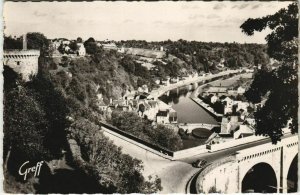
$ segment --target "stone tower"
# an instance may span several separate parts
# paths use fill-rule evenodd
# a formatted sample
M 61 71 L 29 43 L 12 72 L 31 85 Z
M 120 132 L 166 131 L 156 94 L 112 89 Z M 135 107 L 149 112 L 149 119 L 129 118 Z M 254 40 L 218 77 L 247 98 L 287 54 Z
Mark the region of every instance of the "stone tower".
M 23 49 L 21 50 L 4 50 L 3 57 L 3 64 L 10 67 L 11 68 L 16 72 L 20 74 L 25 81 L 29 81 L 31 75 L 33 76 L 37 74 L 38 72 L 38 59 L 40 55 L 40 51 L 38 50 L 28 50 L 27 48 L 27 44 L 26 35 L 27 34 L 23 35 Z

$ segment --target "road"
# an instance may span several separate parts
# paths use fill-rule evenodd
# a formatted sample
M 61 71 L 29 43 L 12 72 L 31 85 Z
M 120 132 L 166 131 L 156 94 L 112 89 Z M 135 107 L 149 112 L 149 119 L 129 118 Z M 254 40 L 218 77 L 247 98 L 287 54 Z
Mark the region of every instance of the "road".
M 164 93 L 173 89 L 193 83 L 201 82 L 202 81 L 211 79 L 216 77 L 221 76 L 227 75 L 231 73 L 237 73 L 241 71 L 242 70 L 227 70 L 213 75 L 201 76 L 185 79 L 187 80 L 179 81 L 178 83 L 167 85 L 169 86 L 161 86 L 157 89 L 151 91 L 150 94 L 151 96 L 155 98 L 155 99 L 164 94 Z
M 108 133 L 104 132 L 104 134 L 110 138 L 116 145 L 122 147 L 122 152 L 130 155 L 135 158 L 139 159 L 143 161 L 144 169 L 143 174 L 146 178 L 150 175 L 154 176 L 156 175 L 161 178 L 163 190 L 158 193 L 186 193 L 186 186 L 194 175 L 198 173 L 200 169 L 192 167 L 191 163 L 198 159 L 205 159 L 210 163 L 235 153 L 240 150 L 248 148 L 262 144 L 270 142 L 269 138 L 245 144 L 215 152 L 208 153 L 204 153 L 187 158 L 182 159 L 175 161 L 169 160 L 164 158 L 144 149 L 112 135 Z M 283 137 L 292 136 L 290 135 L 286 135 Z

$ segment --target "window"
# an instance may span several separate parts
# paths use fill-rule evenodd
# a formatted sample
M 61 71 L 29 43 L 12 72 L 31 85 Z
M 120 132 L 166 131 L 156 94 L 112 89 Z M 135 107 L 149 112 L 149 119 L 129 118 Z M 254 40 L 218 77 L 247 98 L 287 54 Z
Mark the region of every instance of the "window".
M 20 65 L 20 61 L 17 61 L 17 65 Z

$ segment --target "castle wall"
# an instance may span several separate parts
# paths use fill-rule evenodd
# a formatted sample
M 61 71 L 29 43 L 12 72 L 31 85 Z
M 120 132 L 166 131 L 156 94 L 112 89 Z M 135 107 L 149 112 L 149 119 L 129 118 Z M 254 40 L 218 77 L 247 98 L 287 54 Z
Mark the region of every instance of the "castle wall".
M 40 51 L 36 50 L 6 50 L 4 51 L 3 60 L 3 64 L 8 66 L 14 70 L 16 72 L 22 75 L 22 78 L 26 81 L 30 80 L 30 75 L 36 75 L 38 72 L 38 59 L 40 55 Z

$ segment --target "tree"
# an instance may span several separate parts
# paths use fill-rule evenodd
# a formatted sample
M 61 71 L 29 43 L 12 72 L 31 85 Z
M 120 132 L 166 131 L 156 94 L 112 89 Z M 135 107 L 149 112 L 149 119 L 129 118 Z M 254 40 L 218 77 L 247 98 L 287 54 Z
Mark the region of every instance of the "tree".
M 72 41 L 69 45 L 70 49 L 74 52 L 78 50 L 77 41 Z
M 155 128 L 150 125 L 148 121 L 142 119 L 134 112 L 122 112 L 114 111 L 112 114 L 112 119 L 111 123 L 115 126 L 122 130 L 130 133 L 136 136 L 145 141 L 151 142 L 161 147 L 174 151 L 180 150 L 182 147 L 182 141 L 179 135 L 173 130 L 163 125 L 159 125 Z
M 83 41 L 81 37 L 79 37 L 76 39 L 77 43 L 82 43 Z
M 43 75 L 38 74 L 32 81 L 25 83 L 17 76 L 13 76 L 13 72 L 6 68 L 5 67 L 4 78 L 4 133 L 4 153 L 5 163 L 8 169 L 14 173 L 16 173 L 14 170 L 22 163 L 28 160 L 34 162 L 41 160 L 47 160 L 60 157 L 62 148 L 64 147 L 65 141 L 65 128 L 67 125 L 65 118 L 66 118 L 67 110 L 65 107 L 65 103 L 60 93 L 56 91 L 50 81 L 46 79 Z
M 84 42 L 84 46 L 86 49 L 86 53 L 90 54 L 94 54 L 96 53 L 98 48 L 97 43 L 96 43 L 94 38 L 90 37 L 89 39 Z
M 4 50 L 11 49 L 22 49 L 22 39 L 18 38 L 13 38 L 10 36 L 6 37 L 8 36 L 4 36 L 4 41 L 3 48 Z
M 154 193 L 161 189 L 161 181 L 157 177 L 153 179 L 151 178 L 145 179 L 142 174 L 143 166 L 142 161 L 133 158 L 126 154 L 122 154 L 121 148 L 114 145 L 113 142 L 103 135 L 99 126 L 84 118 L 79 118 L 70 126 L 71 137 L 74 138 L 80 147 L 83 158 L 87 164 L 86 168 L 92 168 L 91 174 L 99 182 L 99 187 L 102 186 L 106 188 L 106 193 Z M 100 193 L 104 191 L 99 190 Z
M 277 13 L 260 18 L 253 19 L 251 18 L 246 21 L 241 25 L 242 31 L 248 35 L 253 35 L 255 31 L 261 31 L 268 27 L 273 31 L 266 37 L 268 47 L 267 51 L 269 56 L 281 62 L 281 64 L 277 69 L 273 70 L 264 69 L 257 73 L 249 90 L 245 94 L 246 98 L 253 103 L 258 103 L 265 99 L 266 101 L 262 108 L 257 110 L 254 114 L 256 121 L 256 134 L 263 135 L 268 135 L 275 144 L 281 137 L 283 135 L 282 128 L 288 126 L 292 133 L 298 132 L 298 122 L 297 118 L 298 104 L 298 92 L 297 87 L 298 83 L 297 70 L 298 40 L 297 42 L 298 32 L 298 7 L 296 3 L 292 3 L 286 8 L 281 9 Z
M 180 137 L 175 131 L 171 129 L 166 126 L 162 125 L 158 125 L 156 129 L 153 130 L 153 136 L 151 136 L 155 141 L 157 144 L 170 150 L 175 151 L 182 149 L 183 145 L 182 141 Z
M 49 42 L 47 38 L 41 33 L 35 32 L 31 32 L 33 33 L 27 33 L 27 45 L 28 49 L 33 49 L 40 50 L 41 52 L 41 56 L 48 55 L 49 55 Z

